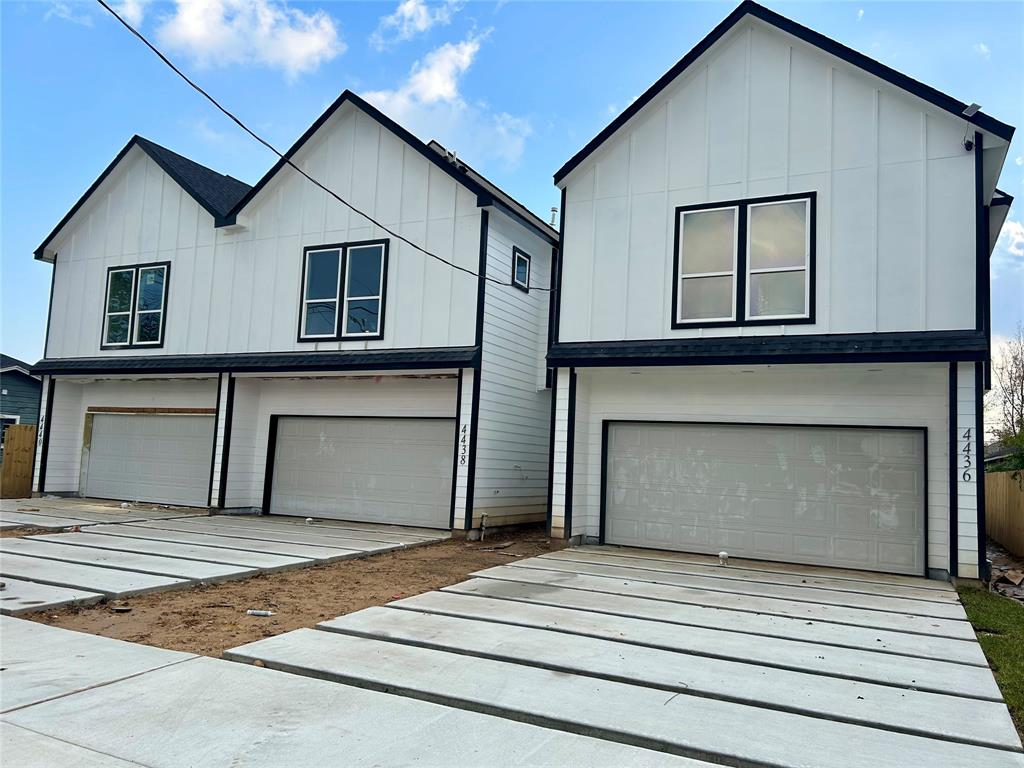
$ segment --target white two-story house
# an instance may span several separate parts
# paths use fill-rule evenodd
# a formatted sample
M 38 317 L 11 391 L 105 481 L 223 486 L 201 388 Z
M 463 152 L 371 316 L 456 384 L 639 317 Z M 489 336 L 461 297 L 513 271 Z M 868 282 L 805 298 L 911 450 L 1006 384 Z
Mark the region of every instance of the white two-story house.
M 549 364 L 556 368 L 552 439 L 551 529 L 556 536 L 614 544 L 943 577 L 977 577 L 984 567 L 981 401 L 989 362 L 988 260 L 1011 199 L 995 189 L 1013 127 L 749 1 L 737 9 L 557 172 L 563 217 Z
M 544 520 L 547 508 L 550 393 L 545 384 L 550 270 L 558 233 L 437 144 L 425 144 L 355 95 L 346 91 L 285 154 L 287 158 L 357 208 L 350 210 L 281 160 L 252 188 L 138 137 L 133 138 L 38 248 L 35 257 L 54 264 L 45 356 L 35 369 L 44 379 L 34 490 L 38 492 L 456 529 Z

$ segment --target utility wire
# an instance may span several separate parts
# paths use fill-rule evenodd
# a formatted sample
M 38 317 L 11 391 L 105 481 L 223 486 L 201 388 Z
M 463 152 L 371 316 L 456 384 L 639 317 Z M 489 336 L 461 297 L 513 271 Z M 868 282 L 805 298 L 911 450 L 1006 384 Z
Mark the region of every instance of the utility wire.
M 482 275 L 468 268 L 456 264 L 406 238 L 380 222 L 350 203 L 297 165 L 270 143 L 251 129 L 239 118 L 225 107 L 181 70 L 141 33 L 128 22 L 104 0 L 96 0 L 99 4 L 156 55 L 159 59 L 192 88 L 204 97 L 222 113 L 254 139 L 314 185 L 375 226 L 427 256 L 451 268 L 498 285 L 512 287 L 512 283 L 503 281 L 486 275 Z M 554 289 L 530 285 L 531 290 L 548 292 Z

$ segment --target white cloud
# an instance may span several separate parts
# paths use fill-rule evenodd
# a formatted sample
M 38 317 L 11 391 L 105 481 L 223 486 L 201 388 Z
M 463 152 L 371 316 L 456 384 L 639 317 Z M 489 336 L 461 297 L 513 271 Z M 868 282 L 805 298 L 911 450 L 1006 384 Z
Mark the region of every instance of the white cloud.
M 1017 156 L 1014 161 L 1015 165 L 1020 166 L 1024 166 L 1024 156 Z
M 506 113 L 493 111 L 485 102 L 468 102 L 460 90 L 460 80 L 472 64 L 486 36 L 486 32 L 457 43 L 445 43 L 414 64 L 407 79 L 395 89 L 367 93 L 366 98 L 391 117 L 421 136 L 436 138 L 452 150 L 456 151 L 471 164 L 494 158 L 510 167 L 516 165 L 521 158 L 526 138 L 533 132 L 529 120 Z
M 64 2 L 61 0 L 52 0 L 44 16 L 45 21 L 55 18 L 83 26 L 93 27 L 93 17 L 87 10 L 83 12 L 79 12 L 83 8 L 82 4 L 73 2 Z
M 983 42 L 978 42 L 973 47 L 974 52 L 983 58 L 987 60 L 991 58 L 991 51 L 989 47 Z
M 991 266 L 993 279 L 998 279 L 1002 276 L 1020 271 L 1024 274 L 1024 224 L 1016 220 L 1008 218 L 1005 222 L 999 236 L 993 253 Z
M 453 16 L 461 7 L 460 0 L 446 0 L 434 5 L 429 5 L 423 0 L 402 0 L 393 13 L 387 16 L 381 17 L 377 28 L 370 37 L 370 44 L 378 50 L 383 50 L 396 43 L 406 41 L 426 32 L 435 26 L 449 24 Z
M 323 9 L 307 13 L 273 0 L 179 0 L 173 13 L 164 19 L 158 31 L 158 39 L 169 51 L 186 54 L 200 67 L 235 65 L 258 65 L 282 70 L 289 79 L 311 70 L 343 53 L 346 47 L 340 39 L 335 21 Z
M 196 136 L 205 142 L 212 144 L 223 144 L 228 140 L 229 135 L 210 126 L 207 118 L 203 117 L 186 124 Z
M 151 1 L 149 0 L 122 0 L 122 2 L 116 3 L 110 3 L 112 8 L 133 27 L 138 28 L 143 20 L 146 5 Z
M 856 19 L 859 22 L 863 19 L 865 12 L 863 8 L 859 9 L 858 8 Z

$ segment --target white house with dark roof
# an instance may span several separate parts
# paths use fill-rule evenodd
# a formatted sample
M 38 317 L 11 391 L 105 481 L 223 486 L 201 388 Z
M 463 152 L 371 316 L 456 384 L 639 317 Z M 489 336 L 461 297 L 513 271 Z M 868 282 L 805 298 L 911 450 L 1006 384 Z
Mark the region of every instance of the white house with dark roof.
M 989 361 L 988 261 L 1011 198 L 995 188 L 1014 128 L 751 2 L 745 2 L 554 175 L 562 194 L 562 237 L 549 364 L 556 367 L 552 441 L 551 527 L 553 534 L 605 543 L 914 574 L 977 576 L 984 570 L 983 472 L 978 447 L 983 437 L 981 405 Z
M 286 153 L 287 158 L 356 206 L 366 217 L 340 204 L 281 160 L 253 187 L 206 168 L 142 138 L 133 138 L 35 252 L 54 269 L 45 357 L 33 370 L 43 376 L 43 402 L 34 491 L 455 529 L 543 520 L 546 516 L 550 392 L 544 384 L 550 268 L 557 232 L 437 144 L 427 145 L 347 90 Z

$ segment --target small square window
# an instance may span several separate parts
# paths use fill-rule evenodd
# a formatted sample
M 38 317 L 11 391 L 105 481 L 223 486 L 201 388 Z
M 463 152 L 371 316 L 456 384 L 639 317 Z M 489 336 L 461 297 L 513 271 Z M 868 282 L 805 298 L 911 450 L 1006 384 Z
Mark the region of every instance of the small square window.
M 530 255 L 522 251 L 517 248 L 513 248 L 513 267 L 512 282 L 515 287 L 527 292 L 529 292 L 531 265 L 532 261 Z

